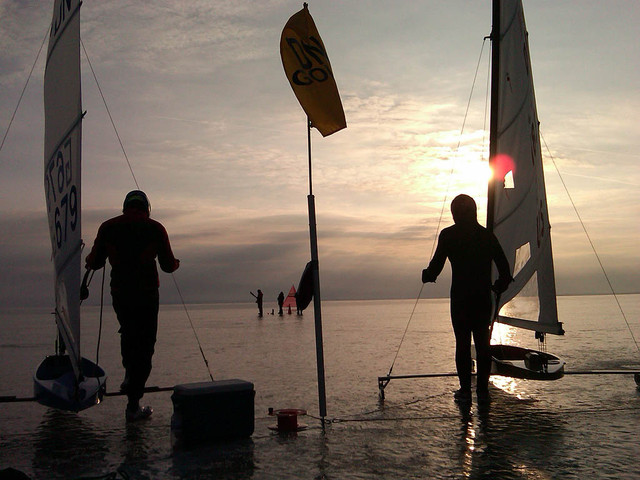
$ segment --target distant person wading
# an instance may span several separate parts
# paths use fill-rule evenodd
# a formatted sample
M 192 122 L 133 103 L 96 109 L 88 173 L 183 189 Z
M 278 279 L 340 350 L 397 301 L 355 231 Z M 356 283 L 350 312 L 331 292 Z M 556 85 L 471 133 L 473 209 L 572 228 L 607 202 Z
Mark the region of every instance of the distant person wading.
M 100 227 L 92 249 L 86 259 L 86 268 L 96 270 L 104 267 L 108 257 L 111 268 L 111 292 L 113 304 L 120 326 L 122 363 L 125 370 L 125 378 L 120 389 L 128 395 L 128 402 L 125 415 L 127 422 L 149 417 L 153 410 L 149 407 L 141 408 L 139 403 L 152 368 L 152 359 L 156 340 L 159 305 L 159 279 L 156 264 L 156 256 L 163 272 L 173 273 L 181 264 L 173 255 L 166 230 L 160 223 L 150 218 L 150 204 L 144 192 L 136 190 L 127 194 L 123 206 L 123 214 L 104 222 Z
M 259 288 L 257 291 L 257 295 L 252 292 L 250 292 L 253 297 L 256 298 L 256 302 L 258 306 L 259 317 L 263 317 L 263 294 L 262 292 Z

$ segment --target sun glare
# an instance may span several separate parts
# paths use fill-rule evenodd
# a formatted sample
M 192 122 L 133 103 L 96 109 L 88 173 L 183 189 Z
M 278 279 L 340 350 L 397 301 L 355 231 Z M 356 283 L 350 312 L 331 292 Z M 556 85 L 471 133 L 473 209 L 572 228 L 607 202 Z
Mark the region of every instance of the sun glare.
M 492 163 L 492 168 L 495 175 L 496 180 L 502 181 L 508 175 L 514 171 L 515 165 L 513 158 L 508 155 L 504 154 L 497 154 Z
M 490 180 L 493 174 L 491 168 L 486 160 L 474 154 L 474 158 L 465 158 L 460 161 L 457 176 L 462 183 L 469 185 L 476 185 L 484 189 Z

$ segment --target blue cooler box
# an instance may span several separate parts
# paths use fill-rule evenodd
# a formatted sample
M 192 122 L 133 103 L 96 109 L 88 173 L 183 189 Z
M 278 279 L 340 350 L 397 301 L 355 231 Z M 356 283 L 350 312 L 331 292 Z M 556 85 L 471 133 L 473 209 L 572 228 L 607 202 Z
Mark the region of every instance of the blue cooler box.
M 254 399 L 255 393 L 253 383 L 237 379 L 231 379 L 209 382 L 204 382 L 176 385 L 171 397 L 174 407 L 174 411 L 171 421 L 172 443 L 194 443 L 219 440 L 229 440 L 250 437 L 254 431 Z

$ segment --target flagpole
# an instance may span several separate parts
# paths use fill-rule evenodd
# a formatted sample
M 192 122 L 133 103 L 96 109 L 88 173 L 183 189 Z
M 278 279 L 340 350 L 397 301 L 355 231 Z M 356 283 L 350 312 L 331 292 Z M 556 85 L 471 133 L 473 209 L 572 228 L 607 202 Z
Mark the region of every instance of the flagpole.
M 323 343 L 320 289 L 317 238 L 315 207 L 315 201 L 312 188 L 311 134 L 311 122 L 307 118 L 308 159 L 309 165 L 309 187 L 308 204 L 311 257 L 313 268 L 314 293 L 313 297 L 314 303 L 315 332 L 316 342 L 317 372 L 318 382 L 319 414 L 322 419 L 322 424 L 324 428 L 325 418 L 327 414 L 326 409 L 326 400 Z

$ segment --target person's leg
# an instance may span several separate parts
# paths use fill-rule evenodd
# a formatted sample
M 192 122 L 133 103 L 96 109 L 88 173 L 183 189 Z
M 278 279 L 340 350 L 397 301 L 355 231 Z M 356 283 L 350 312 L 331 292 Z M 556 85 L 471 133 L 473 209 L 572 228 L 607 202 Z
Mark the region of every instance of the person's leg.
M 489 397 L 488 387 L 492 361 L 490 348 L 491 334 L 490 328 L 492 308 L 490 296 L 484 301 L 479 301 L 475 315 L 475 320 L 473 326 L 473 336 L 476 349 L 477 373 L 477 382 L 476 389 L 479 401 L 486 401 Z
M 121 326 L 120 330 L 121 336 L 121 352 L 126 374 L 125 378 L 128 382 L 126 390 L 128 399 L 127 412 L 127 419 L 145 418 L 151 414 L 151 409 L 147 409 L 143 416 L 137 415 L 141 411 L 139 402 L 143 395 L 146 382 L 150 374 L 152 366 L 151 362 L 154 351 L 157 333 L 158 295 L 152 292 L 151 294 L 131 296 L 113 301 Z
M 481 324 L 473 329 L 473 336 L 476 349 L 477 373 L 477 383 L 476 388 L 479 397 L 488 395 L 488 386 L 491 368 L 490 335 L 489 325 L 482 321 Z
M 142 397 L 146 382 L 150 374 L 152 367 L 152 360 L 157 336 L 158 300 L 157 292 L 145 295 L 137 300 L 135 306 L 136 316 L 136 322 L 131 332 L 132 342 L 135 346 L 135 350 L 131 353 L 132 361 L 129 369 L 130 379 L 129 398 L 131 404 L 137 404 Z
M 456 343 L 455 358 L 456 367 L 461 391 L 470 393 L 471 389 L 471 374 L 472 370 L 471 347 L 471 330 L 462 315 L 458 315 L 452 319 Z
M 123 295 L 114 295 L 112 304 L 118 320 L 120 327 L 118 331 L 120 335 L 120 347 L 122 365 L 125 370 L 125 376 L 121 386 L 121 390 L 126 392 L 129 386 L 130 375 L 129 370 L 133 362 L 132 356 L 136 348 L 135 341 L 132 335 L 132 326 L 135 322 L 135 312 L 132 308 L 131 302 Z

